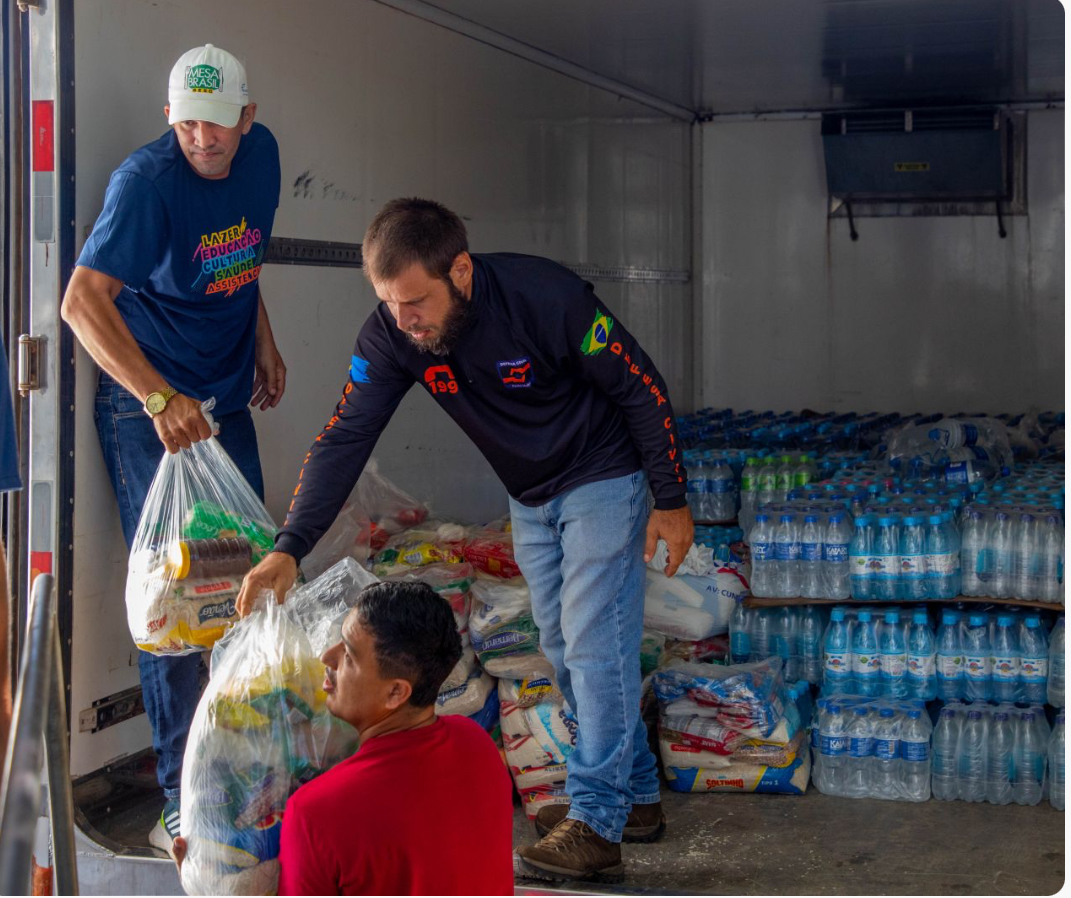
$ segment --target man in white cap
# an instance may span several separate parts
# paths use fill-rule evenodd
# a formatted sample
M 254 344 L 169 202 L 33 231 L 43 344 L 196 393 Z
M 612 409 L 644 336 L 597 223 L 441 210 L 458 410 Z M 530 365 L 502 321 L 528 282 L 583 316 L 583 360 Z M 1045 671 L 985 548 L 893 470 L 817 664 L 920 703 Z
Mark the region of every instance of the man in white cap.
M 279 199 L 280 167 L 277 143 L 267 127 L 253 123 L 257 105 L 250 101 L 244 68 L 233 55 L 210 44 L 187 51 L 172 68 L 165 111 L 171 129 L 160 138 L 133 152 L 111 176 L 100 215 L 79 257 L 62 305 L 62 316 L 101 369 L 95 412 L 104 458 L 115 490 L 125 539 L 131 545 L 152 479 L 165 449 L 173 453 L 211 435 L 200 404 L 213 396 L 221 443 L 258 494 L 263 495 L 263 481 L 250 406 L 275 407 L 283 396 L 286 370 L 274 341 L 258 282 Z M 165 805 L 149 843 L 170 853 L 179 829 L 180 773 L 186 738 L 200 692 L 200 655 L 158 657 L 141 651 L 139 661 L 144 704 L 151 723 Z

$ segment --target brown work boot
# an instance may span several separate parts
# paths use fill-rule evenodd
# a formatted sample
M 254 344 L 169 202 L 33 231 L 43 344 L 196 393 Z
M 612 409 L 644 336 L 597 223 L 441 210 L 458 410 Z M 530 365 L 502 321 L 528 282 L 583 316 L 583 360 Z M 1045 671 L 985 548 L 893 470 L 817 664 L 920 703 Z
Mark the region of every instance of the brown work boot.
M 650 843 L 659 840 L 666 829 L 666 821 L 660 802 L 633 805 L 626 821 L 622 836 L 624 842 L 635 843 Z M 534 821 L 537 832 L 541 837 L 545 836 L 555 828 L 567 815 L 569 808 L 568 804 L 547 805 L 539 810 Z
M 584 822 L 566 817 L 535 845 L 518 850 L 522 875 L 559 882 L 574 881 L 587 881 L 615 884 L 624 880 L 624 867 L 621 861 L 620 844 L 606 841 Z

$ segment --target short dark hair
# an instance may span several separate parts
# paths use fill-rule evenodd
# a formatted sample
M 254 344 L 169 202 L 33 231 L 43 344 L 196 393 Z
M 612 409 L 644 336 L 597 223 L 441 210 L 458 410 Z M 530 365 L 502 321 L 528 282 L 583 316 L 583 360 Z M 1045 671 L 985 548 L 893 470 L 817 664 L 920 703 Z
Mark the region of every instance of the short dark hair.
M 468 250 L 467 232 L 461 218 L 436 201 L 417 198 L 399 198 L 389 201 L 375 217 L 367 229 L 362 246 L 364 272 L 371 282 L 395 278 L 414 263 L 420 263 L 434 277 L 447 281 L 452 264 L 459 254 Z
M 461 640 L 450 604 L 425 583 L 413 581 L 375 583 L 365 588 L 358 597 L 353 607 L 357 622 L 372 638 L 377 663 L 382 677 L 406 679 L 412 686 L 410 705 L 422 708 L 434 704 L 442 683 L 462 656 Z

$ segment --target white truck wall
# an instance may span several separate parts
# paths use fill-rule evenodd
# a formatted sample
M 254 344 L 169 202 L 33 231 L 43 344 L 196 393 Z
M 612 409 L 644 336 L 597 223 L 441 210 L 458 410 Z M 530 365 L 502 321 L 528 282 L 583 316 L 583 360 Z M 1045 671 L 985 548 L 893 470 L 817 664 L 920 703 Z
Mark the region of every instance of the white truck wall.
M 702 243 L 701 364 L 703 373 L 700 405 L 742 408 L 997 412 L 1064 407 L 1064 112 L 1030 111 L 1027 126 L 1028 216 L 1005 216 L 1006 240 L 999 237 L 996 217 L 856 218 L 859 241 L 851 242 L 846 219 L 826 221 L 828 203 L 819 120 L 710 123 L 703 128 Z
M 283 188 L 275 235 L 359 243 L 370 218 L 392 196 L 421 195 L 441 200 L 464 217 L 473 251 L 525 251 L 564 261 L 683 270 L 690 264 L 690 126 L 652 116 L 651 111 L 367 0 L 316 3 L 105 0 L 81 0 L 76 6 L 77 157 L 77 232 L 80 245 L 97 217 L 109 174 L 130 151 L 163 133 L 167 74 L 174 59 L 191 46 L 210 41 L 235 53 L 246 65 L 258 119 L 272 129 L 280 142 Z M 312 439 L 330 416 L 347 373 L 354 337 L 377 300 L 357 270 L 268 265 L 260 278 L 278 344 L 289 368 L 287 393 L 277 410 L 255 413 L 271 513 L 281 521 L 302 459 Z M 76 423 L 75 588 L 72 714 L 138 681 L 135 651 L 128 636 L 123 603 L 126 553 L 93 422 L 94 365 L 79 349 Z M 420 390 L 410 392 L 375 450 L 383 472 L 445 516 L 487 521 L 506 510 L 506 495 L 487 464 L 445 414 Z M 690 286 L 596 283 L 597 291 L 652 354 L 682 412 L 690 407 L 691 354 L 684 339 L 692 319 Z M 147 720 L 142 716 L 94 734 L 73 736 L 72 769 L 77 776 L 149 743 Z

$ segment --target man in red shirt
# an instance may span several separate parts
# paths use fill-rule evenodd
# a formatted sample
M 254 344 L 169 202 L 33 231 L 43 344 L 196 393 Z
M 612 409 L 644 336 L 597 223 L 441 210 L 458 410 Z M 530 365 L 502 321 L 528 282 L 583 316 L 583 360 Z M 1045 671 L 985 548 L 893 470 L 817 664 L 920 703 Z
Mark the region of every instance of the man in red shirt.
M 361 748 L 351 757 L 297 790 L 287 803 L 281 834 L 279 895 L 512 895 L 514 889 L 512 851 L 512 783 L 492 738 L 476 723 L 463 716 L 435 716 L 434 703 L 440 686 L 461 655 L 461 645 L 450 605 L 423 582 L 376 583 L 363 591 L 343 624 L 341 641 L 325 651 L 327 708 L 361 732 Z M 185 857 L 185 844 L 178 844 L 178 857 Z

